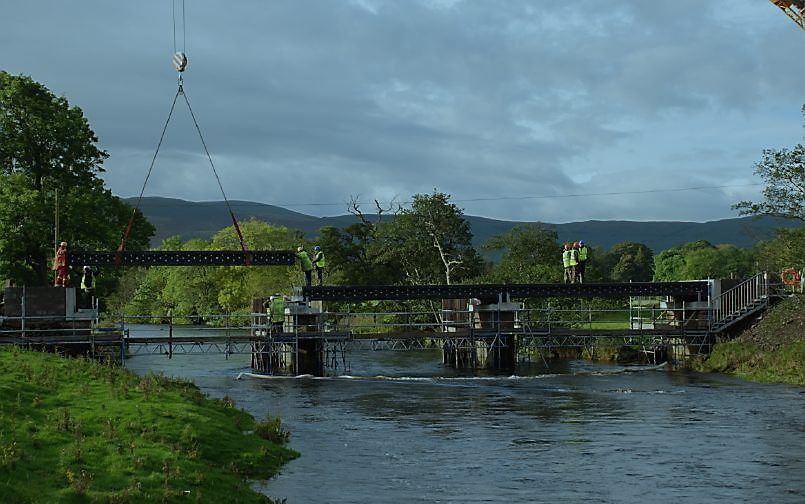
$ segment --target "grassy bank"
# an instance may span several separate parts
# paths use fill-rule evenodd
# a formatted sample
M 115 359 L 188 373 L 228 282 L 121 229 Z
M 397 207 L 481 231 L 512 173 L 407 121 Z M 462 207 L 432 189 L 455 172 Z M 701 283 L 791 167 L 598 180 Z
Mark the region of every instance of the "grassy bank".
M 298 454 L 279 445 L 288 437 L 278 420 L 259 422 L 227 400 L 208 400 L 193 383 L 153 375 L 139 377 L 125 370 L 81 359 L 66 359 L 50 354 L 9 350 L 0 352 L 0 502 L 245 502 L 272 502 L 250 489 L 248 479 L 268 479 L 286 462 Z
M 728 373 L 752 380 L 773 383 L 784 383 L 805 386 L 805 296 L 800 295 L 785 300 L 769 310 L 759 324 L 745 332 L 734 340 L 716 344 L 708 359 L 696 365 L 700 371 Z

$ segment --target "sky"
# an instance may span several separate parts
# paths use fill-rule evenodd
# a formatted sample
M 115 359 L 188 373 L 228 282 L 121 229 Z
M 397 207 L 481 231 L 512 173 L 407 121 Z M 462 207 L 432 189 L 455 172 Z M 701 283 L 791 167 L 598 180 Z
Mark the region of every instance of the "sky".
M 515 221 L 652 220 L 706 221 L 737 216 L 730 206 L 739 200 L 759 198 L 762 181 L 752 172 L 764 149 L 788 148 L 804 140 L 805 33 L 768 1 L 532 0 L 275 0 L 224 2 L 185 0 L 183 23 L 181 0 L 122 2 L 84 0 L 80 2 L 3 0 L 0 21 L 0 70 L 29 75 L 83 110 L 109 157 L 102 177 L 117 196 L 139 195 L 176 90 L 178 74 L 171 65 L 173 50 L 185 50 L 189 61 L 183 84 L 228 198 L 270 204 L 317 216 L 345 214 L 350 198 L 357 198 L 368 211 L 375 200 L 405 204 L 415 194 L 443 191 L 468 214 Z M 196 201 L 221 200 L 221 193 L 184 102 L 178 102 L 144 194 Z

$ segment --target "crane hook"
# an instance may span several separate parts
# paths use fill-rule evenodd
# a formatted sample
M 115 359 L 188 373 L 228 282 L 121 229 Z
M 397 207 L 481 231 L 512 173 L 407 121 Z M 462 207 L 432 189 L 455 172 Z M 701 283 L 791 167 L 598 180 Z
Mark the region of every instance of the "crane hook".
M 186 69 L 188 62 L 187 57 L 184 52 L 178 51 L 173 56 L 173 64 L 176 70 L 181 73 Z

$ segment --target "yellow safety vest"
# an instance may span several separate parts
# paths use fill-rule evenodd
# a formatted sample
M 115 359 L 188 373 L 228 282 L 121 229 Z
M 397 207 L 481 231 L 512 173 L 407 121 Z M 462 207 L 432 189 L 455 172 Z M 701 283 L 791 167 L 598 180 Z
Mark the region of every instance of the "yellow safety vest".
M 317 268 L 324 269 L 326 265 L 325 258 L 323 251 L 319 251 L 314 254 L 314 258 L 313 262 L 315 267 Z
M 582 246 L 579 250 L 579 261 L 582 262 L 587 260 L 588 253 L 588 249 L 587 246 Z
M 285 303 L 284 299 L 280 298 L 271 302 L 269 307 L 271 322 L 276 323 L 283 322 L 285 313 Z
M 570 261 L 571 251 L 569 250 L 565 250 L 562 255 L 563 264 L 566 269 L 570 266 Z

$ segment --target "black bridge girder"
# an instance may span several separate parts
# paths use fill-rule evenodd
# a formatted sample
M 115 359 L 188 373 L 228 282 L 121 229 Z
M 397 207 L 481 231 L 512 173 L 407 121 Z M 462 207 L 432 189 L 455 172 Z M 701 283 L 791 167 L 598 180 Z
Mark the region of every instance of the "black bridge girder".
M 560 297 L 605 298 L 639 296 L 672 296 L 697 298 L 706 301 L 708 292 L 708 282 L 704 281 L 699 282 L 693 281 L 691 282 L 641 282 L 619 283 L 557 284 L 513 284 L 505 286 L 510 298 Z
M 344 301 L 391 300 L 435 299 L 462 299 L 475 298 L 494 302 L 498 300 L 553 297 L 599 298 L 619 298 L 633 296 L 675 296 L 706 300 L 709 286 L 707 281 L 692 281 L 690 282 L 647 282 L 588 284 L 486 284 L 464 285 L 375 286 L 322 286 L 304 287 L 303 294 L 309 300 Z
M 120 259 L 120 266 L 195 266 L 199 265 L 218 266 L 242 266 L 246 264 L 244 252 L 240 250 L 218 251 L 186 251 L 122 251 Z M 93 266 L 108 266 L 116 264 L 116 252 L 86 251 L 68 252 L 69 263 L 75 267 L 86 265 Z M 291 251 L 249 251 L 251 266 L 290 266 L 295 264 L 295 254 Z
M 303 294 L 307 299 L 316 300 L 359 301 L 368 300 L 398 300 L 431 299 L 490 298 L 498 299 L 499 295 L 506 296 L 502 285 L 488 284 L 478 284 L 474 285 L 427 285 L 405 286 L 384 285 L 364 286 L 324 286 L 304 287 Z

